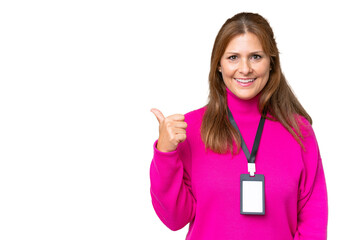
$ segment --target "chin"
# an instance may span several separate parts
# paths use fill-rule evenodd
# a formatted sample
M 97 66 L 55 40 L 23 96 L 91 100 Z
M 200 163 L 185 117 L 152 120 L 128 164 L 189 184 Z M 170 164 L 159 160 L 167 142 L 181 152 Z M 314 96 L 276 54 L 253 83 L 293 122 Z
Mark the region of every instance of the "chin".
M 235 95 L 239 98 L 244 100 L 248 100 L 256 96 L 257 95 L 250 90 L 251 92 L 252 93 L 248 92 L 249 90 L 240 89 L 236 89 L 236 93 Z
M 249 100 L 253 98 L 255 96 L 247 96 L 245 97 L 239 97 L 244 100 Z

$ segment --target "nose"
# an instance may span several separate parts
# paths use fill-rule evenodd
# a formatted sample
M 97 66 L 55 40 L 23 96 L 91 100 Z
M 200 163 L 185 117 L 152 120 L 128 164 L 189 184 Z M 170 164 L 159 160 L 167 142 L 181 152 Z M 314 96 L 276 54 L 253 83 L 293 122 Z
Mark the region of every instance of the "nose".
M 246 75 L 252 71 L 251 62 L 250 64 L 249 60 L 243 60 L 239 62 L 238 70 L 239 72 L 240 73 L 244 75 Z

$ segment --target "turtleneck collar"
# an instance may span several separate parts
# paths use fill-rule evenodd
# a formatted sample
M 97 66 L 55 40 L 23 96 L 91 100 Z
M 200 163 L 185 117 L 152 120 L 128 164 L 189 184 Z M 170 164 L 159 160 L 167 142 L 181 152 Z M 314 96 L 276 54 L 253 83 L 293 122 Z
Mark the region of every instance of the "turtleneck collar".
M 258 109 L 258 103 L 260 98 L 260 94 L 257 95 L 251 99 L 247 100 L 244 100 L 239 98 L 226 87 L 227 101 L 230 110 L 234 116 L 235 117 L 236 115 L 240 115 L 244 117 L 260 117 L 261 115 Z

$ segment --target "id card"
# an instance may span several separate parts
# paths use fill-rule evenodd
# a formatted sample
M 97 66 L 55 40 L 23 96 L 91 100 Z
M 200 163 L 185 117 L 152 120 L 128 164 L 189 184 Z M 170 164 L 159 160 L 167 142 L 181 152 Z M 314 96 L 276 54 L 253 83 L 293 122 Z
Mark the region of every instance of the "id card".
M 240 206 L 241 214 L 258 215 L 265 215 L 265 192 L 264 179 L 264 175 L 260 174 L 256 174 L 252 177 L 248 174 L 241 174 L 240 181 Z

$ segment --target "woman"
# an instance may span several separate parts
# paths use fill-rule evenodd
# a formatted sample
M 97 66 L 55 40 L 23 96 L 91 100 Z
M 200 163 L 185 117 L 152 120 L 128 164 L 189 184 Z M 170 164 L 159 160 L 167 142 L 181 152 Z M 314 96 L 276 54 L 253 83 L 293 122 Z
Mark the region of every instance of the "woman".
M 316 138 L 311 126 L 312 119 L 298 101 L 288 85 L 280 67 L 279 54 L 272 30 L 267 21 L 261 15 L 250 13 L 240 13 L 226 21 L 217 35 L 212 52 L 209 79 L 210 92 L 208 105 L 184 115 L 176 114 L 165 118 L 159 110 L 152 109 L 159 122 L 159 139 L 154 142 L 154 155 L 150 168 L 151 190 L 152 203 L 158 216 L 165 225 L 173 230 L 178 230 L 190 223 L 187 239 L 272 239 L 276 240 L 297 239 L 326 239 L 328 210 L 326 185 L 321 158 Z

